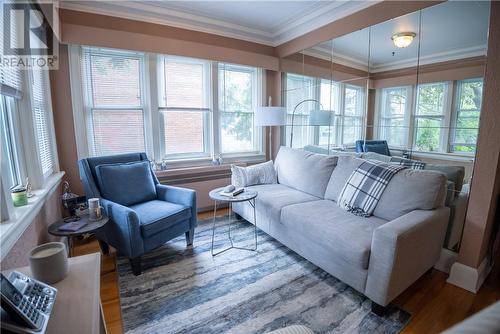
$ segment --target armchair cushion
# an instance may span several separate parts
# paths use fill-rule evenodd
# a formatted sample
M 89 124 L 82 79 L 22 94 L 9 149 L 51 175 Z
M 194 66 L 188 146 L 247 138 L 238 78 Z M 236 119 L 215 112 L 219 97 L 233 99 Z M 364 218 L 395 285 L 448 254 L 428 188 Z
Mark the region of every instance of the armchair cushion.
M 155 184 L 151 174 L 149 161 L 140 161 L 136 162 L 98 165 L 96 168 L 97 179 L 101 194 L 104 198 L 122 205 L 127 206 L 156 199 L 157 197 Z
M 181 205 L 159 200 L 152 200 L 147 202 L 136 204 L 129 207 L 134 210 L 139 218 L 141 231 L 142 236 L 146 238 L 152 236 L 161 231 L 169 228 L 177 223 L 191 218 L 191 208 L 187 206 Z

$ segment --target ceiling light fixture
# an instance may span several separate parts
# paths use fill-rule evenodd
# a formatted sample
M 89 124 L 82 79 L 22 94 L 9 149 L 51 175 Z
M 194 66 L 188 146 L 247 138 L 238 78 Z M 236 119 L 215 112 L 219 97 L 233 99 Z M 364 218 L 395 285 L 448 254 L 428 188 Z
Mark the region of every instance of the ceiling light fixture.
M 394 34 L 391 38 L 395 46 L 399 48 L 405 48 L 409 46 L 412 42 L 416 35 L 415 33 L 411 32 L 401 32 L 403 33 L 398 33 Z

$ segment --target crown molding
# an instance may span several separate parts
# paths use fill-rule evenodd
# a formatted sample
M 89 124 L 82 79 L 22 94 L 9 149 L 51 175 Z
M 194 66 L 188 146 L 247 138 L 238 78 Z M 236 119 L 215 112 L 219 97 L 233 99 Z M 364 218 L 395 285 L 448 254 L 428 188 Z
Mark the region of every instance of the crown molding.
M 420 58 L 416 57 L 398 61 L 378 64 L 372 64 L 368 67 L 367 61 L 365 61 L 341 54 L 336 51 L 333 57 L 331 55 L 331 50 L 321 47 L 315 47 L 305 51 L 303 53 L 311 56 L 340 64 L 370 72 L 371 73 L 376 73 L 397 70 L 416 66 L 418 61 L 419 66 L 475 57 L 482 56 L 486 56 L 487 52 L 487 44 L 472 47 L 457 49 L 449 51 L 431 54 Z
M 274 26 L 267 30 L 258 29 L 213 18 L 204 15 L 194 14 L 184 10 L 170 9 L 157 5 L 152 2 L 124 1 L 110 1 L 106 2 L 92 1 L 59 1 L 60 8 L 123 18 L 203 32 L 271 46 L 277 46 L 322 26 L 380 2 L 380 0 L 372 1 L 345 1 L 320 2 L 308 8 L 306 13 L 300 13 L 289 18 L 284 22 Z

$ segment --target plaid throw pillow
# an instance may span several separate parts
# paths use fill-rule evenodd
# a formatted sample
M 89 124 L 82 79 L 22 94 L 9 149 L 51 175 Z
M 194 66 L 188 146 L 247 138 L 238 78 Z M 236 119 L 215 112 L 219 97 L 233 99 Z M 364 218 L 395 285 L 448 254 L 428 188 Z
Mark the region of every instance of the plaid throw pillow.
M 389 182 L 395 174 L 406 167 L 401 165 L 391 165 L 379 162 L 371 161 L 365 161 L 355 170 L 354 170 L 344 186 L 340 194 L 337 202 L 340 207 L 358 216 L 367 217 L 371 216 Z

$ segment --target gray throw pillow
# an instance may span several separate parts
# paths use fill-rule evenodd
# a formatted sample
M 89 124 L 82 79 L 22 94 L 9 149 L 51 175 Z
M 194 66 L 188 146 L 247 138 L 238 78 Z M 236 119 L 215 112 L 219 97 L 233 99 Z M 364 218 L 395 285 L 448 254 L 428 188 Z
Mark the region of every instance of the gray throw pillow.
M 244 187 L 253 185 L 264 184 L 273 184 L 277 183 L 277 175 L 272 161 L 262 163 L 258 164 L 247 167 L 242 167 L 234 165 L 235 164 L 231 165 L 231 170 L 232 174 L 231 179 L 231 183 L 236 187 Z

